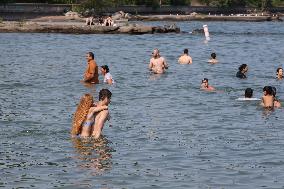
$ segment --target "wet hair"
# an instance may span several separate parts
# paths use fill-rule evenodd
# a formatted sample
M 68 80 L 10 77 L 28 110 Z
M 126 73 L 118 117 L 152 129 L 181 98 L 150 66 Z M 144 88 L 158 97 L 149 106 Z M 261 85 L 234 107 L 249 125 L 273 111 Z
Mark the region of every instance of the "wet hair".
M 240 71 L 244 70 L 247 66 L 247 64 L 241 64 L 243 65 L 239 66 L 239 71 Z
M 112 95 L 112 93 L 107 89 L 101 89 L 99 93 L 99 100 L 104 100 L 106 97 L 110 99 Z
M 107 65 L 104 65 L 100 67 L 102 68 L 107 72 L 105 73 L 109 73 L 109 67 Z
M 188 49 L 184 49 L 184 54 L 188 54 Z
M 273 96 L 275 97 L 277 92 L 276 88 L 274 87 L 272 87 Z
M 247 98 L 251 98 L 253 95 L 253 89 L 249 88 L 248 87 L 245 91 L 245 97 Z
M 90 55 L 93 60 L 94 58 L 94 54 L 91 52 L 86 53 L 89 54 L 89 57 Z
M 216 57 L 216 53 L 211 53 L 211 56 L 214 60 Z
M 208 83 L 208 78 L 204 78 L 202 81 L 202 82 L 205 81 Z
M 263 89 L 263 93 L 265 91 L 267 95 L 273 95 L 274 94 L 273 89 L 271 86 L 265 86 Z
M 92 106 L 94 101 L 93 100 L 93 96 L 90 94 L 84 94 L 81 98 L 81 99 L 77 107 L 77 109 L 73 116 L 72 126 L 71 133 L 72 135 L 76 135 L 80 134 L 82 128 L 82 124 L 85 120 L 89 110 Z
M 278 74 L 281 69 L 283 70 L 284 69 L 280 67 L 278 69 L 277 67 L 277 72 Z

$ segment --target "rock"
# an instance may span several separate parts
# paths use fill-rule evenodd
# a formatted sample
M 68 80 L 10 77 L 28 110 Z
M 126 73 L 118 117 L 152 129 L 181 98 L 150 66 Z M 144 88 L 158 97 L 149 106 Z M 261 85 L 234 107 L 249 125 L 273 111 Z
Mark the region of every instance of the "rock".
M 164 26 L 165 30 L 166 33 L 170 32 L 174 32 L 179 33 L 180 32 L 180 28 L 175 25 L 176 24 L 172 24 L 170 25 L 166 25 Z
M 133 31 L 134 27 L 132 26 L 123 26 L 121 27 L 117 30 L 121 33 L 133 33 Z
M 80 16 L 80 14 L 76 12 L 71 11 L 67 11 L 69 12 L 65 13 L 65 16 L 75 18 L 79 18 Z
M 133 30 L 133 33 L 136 34 L 142 34 L 149 33 L 153 33 L 153 27 L 151 26 L 140 25 L 136 25 Z
M 204 29 L 195 29 L 190 33 L 195 34 L 204 34 Z

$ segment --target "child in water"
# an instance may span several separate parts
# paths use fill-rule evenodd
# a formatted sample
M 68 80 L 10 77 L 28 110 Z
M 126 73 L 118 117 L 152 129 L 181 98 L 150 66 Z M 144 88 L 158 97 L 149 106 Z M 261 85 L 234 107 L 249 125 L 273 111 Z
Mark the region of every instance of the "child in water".
M 204 78 L 201 83 L 201 89 L 208 91 L 214 91 L 215 89 L 215 88 L 209 85 L 209 80 L 206 78 Z
M 276 88 L 274 87 L 272 87 L 274 100 L 274 107 L 279 108 L 281 107 L 281 103 L 280 102 L 276 97 Z
M 107 89 L 102 89 L 99 93 L 99 101 L 95 106 L 94 104 L 92 95 L 88 94 L 83 95 L 78 106 L 73 118 L 73 122 L 72 126 L 71 135 L 74 136 L 78 135 L 82 137 L 87 137 L 92 136 L 96 139 L 98 139 L 101 135 L 102 130 L 105 123 L 109 116 L 108 106 L 110 102 L 111 96 L 111 92 Z
M 264 108 L 268 108 L 273 109 L 274 107 L 274 99 L 273 92 L 274 94 L 272 87 L 270 86 L 265 86 L 263 89 L 263 95 L 261 104 Z
M 244 98 L 239 98 L 236 100 L 246 100 L 244 101 L 249 100 L 261 100 L 257 98 L 253 98 L 253 89 L 249 88 L 246 88 Z

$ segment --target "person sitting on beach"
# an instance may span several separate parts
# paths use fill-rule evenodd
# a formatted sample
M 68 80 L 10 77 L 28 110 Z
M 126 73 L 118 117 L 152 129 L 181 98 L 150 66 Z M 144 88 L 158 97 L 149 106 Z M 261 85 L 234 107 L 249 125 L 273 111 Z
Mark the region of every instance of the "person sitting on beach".
M 102 17 L 99 17 L 98 22 L 100 23 L 98 24 L 102 26 L 104 23 L 104 21 Z
M 211 59 L 208 60 L 208 63 L 214 64 L 219 62 L 218 61 L 216 58 L 216 53 L 211 53 Z
M 278 69 L 277 67 L 277 80 L 282 80 L 283 78 L 283 70 L 280 66 Z
M 265 86 L 263 89 L 263 93 L 261 105 L 265 108 L 273 109 L 274 105 L 274 101 L 273 90 L 271 86 Z
M 91 94 L 86 94 L 82 97 L 75 113 L 73 117 L 73 122 L 71 131 L 71 135 L 74 136 L 87 137 L 92 136 L 96 139 L 98 139 L 101 135 L 102 130 L 105 122 L 108 120 L 109 116 L 108 105 L 109 105 L 112 93 L 107 89 L 102 89 L 99 93 L 99 101 L 98 103 L 94 105 L 93 98 Z
M 98 67 L 94 58 L 94 54 L 92 52 L 88 52 L 86 55 L 87 65 L 87 67 L 84 74 L 84 82 L 95 84 L 98 84 L 99 83 L 98 76 Z
M 216 89 L 215 88 L 209 85 L 209 80 L 206 78 L 204 78 L 201 83 L 201 89 L 208 91 L 212 91 Z
M 248 68 L 247 64 L 242 64 L 239 68 L 239 70 L 236 75 L 236 77 L 241 78 L 239 79 L 243 79 L 247 78 L 245 74 L 248 70 Z
M 167 64 L 165 59 L 161 56 L 160 55 L 159 51 L 157 48 L 153 50 L 152 57 L 150 60 L 149 66 L 148 66 L 150 71 L 154 71 L 152 72 L 156 74 L 161 74 L 165 72 L 166 69 L 168 69 L 168 64 Z
M 113 24 L 112 18 L 110 16 L 106 18 L 105 21 L 104 25 L 107 26 L 112 26 Z
M 89 17 L 87 18 L 86 19 L 86 25 L 94 25 L 94 17 Z
M 274 107 L 278 108 L 281 107 L 281 104 L 279 100 L 277 99 L 276 94 L 277 91 L 275 87 L 272 87 L 273 94 L 274 100 Z
M 261 100 L 257 98 L 253 98 L 253 89 L 249 88 L 246 88 L 244 98 L 239 98 L 236 100 Z
M 104 83 L 110 84 L 110 85 L 114 83 L 114 81 L 111 74 L 109 72 L 109 67 L 107 65 L 103 65 L 102 67 L 101 65 L 101 72 L 104 77 Z
M 184 49 L 184 54 L 179 57 L 178 62 L 178 63 L 183 64 L 192 64 L 192 59 L 188 54 L 188 49 Z

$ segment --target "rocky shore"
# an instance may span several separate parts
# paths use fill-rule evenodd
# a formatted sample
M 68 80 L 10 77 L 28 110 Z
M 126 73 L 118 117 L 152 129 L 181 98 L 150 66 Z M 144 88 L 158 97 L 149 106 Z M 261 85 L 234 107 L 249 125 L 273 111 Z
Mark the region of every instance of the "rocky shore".
M 273 21 L 282 21 L 282 20 L 279 16 L 275 15 L 263 15 L 265 16 L 259 15 L 210 15 L 201 15 L 198 14 L 194 15 L 146 15 L 148 16 L 141 15 L 137 15 L 132 17 L 131 20 L 144 21 L 241 21 L 254 22 Z
M 164 26 L 149 26 L 137 24 L 128 24 L 124 26 L 115 26 L 85 25 L 85 23 L 75 22 L 37 22 L 29 21 L 25 22 L 21 21 L 20 22 L 16 21 L 6 21 L 1 23 L 0 24 L 0 33 L 55 33 L 78 34 L 142 34 L 165 33 L 179 33 L 181 29 L 174 25 Z

